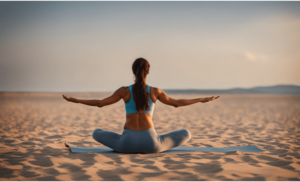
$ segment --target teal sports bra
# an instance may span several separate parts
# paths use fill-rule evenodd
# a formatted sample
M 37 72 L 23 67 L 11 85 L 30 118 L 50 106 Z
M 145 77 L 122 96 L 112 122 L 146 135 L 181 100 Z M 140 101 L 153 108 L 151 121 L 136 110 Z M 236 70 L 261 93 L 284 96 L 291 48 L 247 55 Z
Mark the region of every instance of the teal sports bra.
M 126 114 L 136 113 L 140 113 L 136 110 L 136 105 L 133 98 L 132 91 L 132 85 L 130 85 L 129 88 L 131 96 L 130 100 L 128 101 L 130 102 L 125 103 L 125 106 Z M 151 86 L 147 85 L 147 91 L 149 95 L 149 104 L 150 110 L 144 110 L 143 114 L 144 113 L 151 113 L 149 114 L 153 115 L 154 108 L 155 106 L 155 102 L 154 104 L 150 96 L 150 87 Z

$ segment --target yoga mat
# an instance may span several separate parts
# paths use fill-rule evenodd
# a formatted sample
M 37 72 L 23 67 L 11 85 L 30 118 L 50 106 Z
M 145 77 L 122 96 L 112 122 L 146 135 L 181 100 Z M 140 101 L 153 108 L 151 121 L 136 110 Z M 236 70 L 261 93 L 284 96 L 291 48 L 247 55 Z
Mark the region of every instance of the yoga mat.
M 258 152 L 265 151 L 252 145 L 248 145 L 246 146 L 224 147 L 195 147 L 179 146 L 160 153 L 178 153 L 197 152 L 231 152 L 235 151 L 248 152 Z M 106 154 L 125 154 L 116 152 L 111 149 L 107 147 L 72 147 L 66 144 L 65 144 L 70 150 L 73 153 L 89 153 L 87 152 Z

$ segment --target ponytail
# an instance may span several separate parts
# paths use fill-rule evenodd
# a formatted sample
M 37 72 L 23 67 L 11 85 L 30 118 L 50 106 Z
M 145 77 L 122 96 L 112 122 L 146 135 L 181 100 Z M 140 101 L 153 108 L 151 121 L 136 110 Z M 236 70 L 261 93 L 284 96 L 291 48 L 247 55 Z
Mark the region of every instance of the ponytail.
M 134 82 L 132 91 L 133 95 L 133 98 L 136 104 L 136 107 L 137 111 L 141 112 L 145 110 L 149 110 L 150 109 L 149 104 L 149 95 L 147 92 L 146 77 L 149 72 L 150 65 L 146 59 L 142 58 L 137 58 L 139 59 L 136 59 L 132 66 L 132 69 L 136 79 L 135 80 L 135 84 Z

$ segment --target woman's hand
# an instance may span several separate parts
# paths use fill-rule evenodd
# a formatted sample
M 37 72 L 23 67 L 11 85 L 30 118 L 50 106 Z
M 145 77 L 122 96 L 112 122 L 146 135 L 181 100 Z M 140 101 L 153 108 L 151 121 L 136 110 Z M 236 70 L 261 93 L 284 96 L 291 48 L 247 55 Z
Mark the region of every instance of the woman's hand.
M 77 99 L 72 97 L 67 97 L 64 95 L 63 94 L 63 98 L 68 101 L 71 102 L 78 103 Z
M 214 97 L 216 96 L 211 96 L 213 97 L 202 98 L 200 102 L 205 103 L 211 101 L 212 101 L 219 98 L 221 96 Z

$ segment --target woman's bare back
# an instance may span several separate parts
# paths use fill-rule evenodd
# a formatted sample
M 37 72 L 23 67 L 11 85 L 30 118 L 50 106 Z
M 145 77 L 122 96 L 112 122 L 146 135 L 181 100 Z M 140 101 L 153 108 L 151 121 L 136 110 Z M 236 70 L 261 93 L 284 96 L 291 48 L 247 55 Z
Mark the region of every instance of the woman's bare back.
M 146 130 L 152 128 L 154 128 L 154 125 L 152 119 L 152 115 L 149 113 L 132 113 L 130 114 L 126 114 L 126 121 L 124 127 L 124 129 L 139 130 Z M 129 102 L 132 96 L 130 93 L 129 87 L 123 87 L 124 89 L 124 97 L 123 99 L 125 103 Z M 151 86 L 150 90 L 150 94 L 151 100 L 155 103 L 157 99 L 155 96 L 154 90 Z

